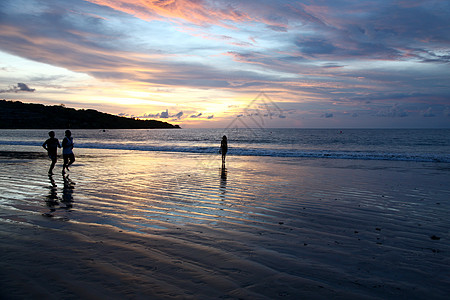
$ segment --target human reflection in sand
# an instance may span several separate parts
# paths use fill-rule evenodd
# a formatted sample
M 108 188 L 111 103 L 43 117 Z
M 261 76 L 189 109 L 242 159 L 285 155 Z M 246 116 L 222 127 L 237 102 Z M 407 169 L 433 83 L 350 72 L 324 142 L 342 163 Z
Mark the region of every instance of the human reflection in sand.
M 226 191 L 227 177 L 227 170 L 224 163 L 223 165 L 222 163 L 222 167 L 220 169 L 220 191 L 221 195 L 220 196 L 222 199 L 223 201 L 225 198 Z
M 71 209 L 73 206 L 73 195 L 74 187 L 75 183 L 70 179 L 68 174 L 64 174 L 63 177 L 64 184 L 61 203 L 62 203 L 66 206 L 65 207 L 60 207 L 66 209 Z
M 46 204 L 49 208 L 49 212 L 44 214 L 44 216 L 46 216 L 53 217 L 52 213 L 56 211 L 56 206 L 59 204 L 58 199 L 57 190 L 57 186 L 53 177 L 53 175 L 48 175 L 50 182 L 49 191 L 48 195 L 45 196 L 45 200 Z
M 45 196 L 45 200 L 46 204 L 49 209 L 49 212 L 43 214 L 43 216 L 50 217 L 54 217 L 57 210 L 62 209 L 68 211 L 73 207 L 73 195 L 74 187 L 75 183 L 69 178 L 69 175 L 63 175 L 63 181 L 64 185 L 62 191 L 62 197 L 58 197 L 58 188 L 56 183 L 53 177 L 53 175 L 49 175 L 50 184 L 49 189 L 49 193 Z M 67 216 L 65 216 L 64 219 L 67 219 Z

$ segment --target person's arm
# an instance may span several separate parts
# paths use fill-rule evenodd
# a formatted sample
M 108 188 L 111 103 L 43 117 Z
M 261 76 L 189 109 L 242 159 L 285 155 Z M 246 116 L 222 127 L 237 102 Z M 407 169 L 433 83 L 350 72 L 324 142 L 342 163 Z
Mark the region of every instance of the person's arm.
M 48 151 L 47 145 L 47 141 L 49 140 L 46 140 L 42 145 L 43 148 Z

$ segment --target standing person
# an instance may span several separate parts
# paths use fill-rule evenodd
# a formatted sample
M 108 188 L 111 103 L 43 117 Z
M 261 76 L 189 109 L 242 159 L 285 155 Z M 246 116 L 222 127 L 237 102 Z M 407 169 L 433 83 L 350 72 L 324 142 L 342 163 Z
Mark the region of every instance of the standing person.
M 62 142 L 63 152 L 63 157 L 64 161 L 63 168 L 62 172 L 65 173 L 66 168 L 68 172 L 69 170 L 69 166 L 75 161 L 75 157 L 73 152 L 72 150 L 74 146 L 73 139 L 71 135 L 71 131 L 70 130 L 66 130 L 65 132 L 65 136 Z
M 222 138 L 220 150 L 220 152 L 222 155 L 222 163 L 224 166 L 225 162 L 225 158 L 227 153 L 228 147 L 227 138 L 225 134 Z
M 52 162 L 49 169 L 48 174 L 51 175 L 53 174 L 53 169 L 57 161 L 57 148 L 61 148 L 61 146 L 57 138 L 55 138 L 55 132 L 53 131 L 48 132 L 49 138 L 44 142 L 42 146 L 48 153 L 48 155 Z

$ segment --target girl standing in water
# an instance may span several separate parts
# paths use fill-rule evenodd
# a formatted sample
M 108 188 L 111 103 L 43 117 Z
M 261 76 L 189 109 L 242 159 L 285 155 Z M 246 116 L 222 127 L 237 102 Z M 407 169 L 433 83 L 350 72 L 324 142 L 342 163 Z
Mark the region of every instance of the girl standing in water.
M 220 152 L 222 155 L 222 162 L 223 166 L 225 164 L 225 160 L 228 148 L 227 139 L 228 138 L 224 135 L 222 138 L 220 150 Z

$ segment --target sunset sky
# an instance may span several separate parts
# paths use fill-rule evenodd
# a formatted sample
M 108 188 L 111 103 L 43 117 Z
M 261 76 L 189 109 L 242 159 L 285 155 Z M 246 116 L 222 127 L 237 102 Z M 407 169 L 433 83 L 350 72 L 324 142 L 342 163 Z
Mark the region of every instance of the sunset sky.
M 327 128 L 370 127 L 450 127 L 450 1 L 446 0 L 352 0 L 280 1 L 272 0 L 218 1 L 206 0 L 0 0 L 0 99 L 56 105 L 63 104 L 67 107 L 93 109 L 113 114 L 162 120 L 185 127 L 225 127 L 232 123 L 272 127 Z

